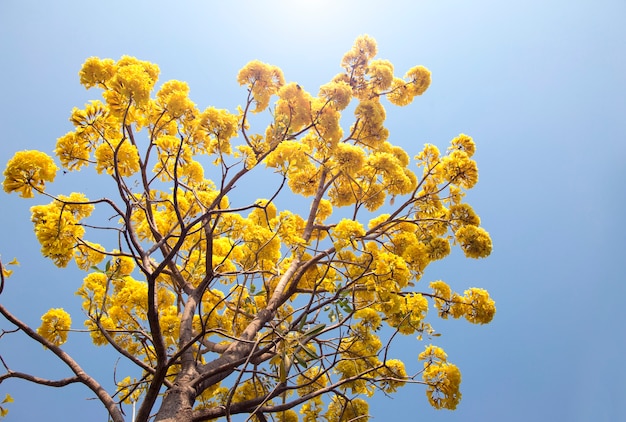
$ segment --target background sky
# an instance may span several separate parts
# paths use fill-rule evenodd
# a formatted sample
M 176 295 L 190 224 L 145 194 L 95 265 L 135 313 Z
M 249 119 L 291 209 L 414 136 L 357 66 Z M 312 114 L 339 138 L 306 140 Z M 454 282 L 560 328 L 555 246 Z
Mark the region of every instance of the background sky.
M 118 58 L 125 53 L 160 65 L 160 82 L 175 78 L 190 83 L 192 100 L 202 109 L 210 105 L 233 110 L 245 101 L 245 90 L 236 85 L 236 73 L 248 60 L 257 59 L 282 67 L 287 81 L 296 81 L 312 93 L 340 71 L 340 60 L 358 35 L 367 33 L 378 41 L 379 57 L 391 60 L 400 75 L 418 63 L 432 70 L 432 86 L 408 108 L 387 107 L 390 141 L 401 146 L 413 157 L 427 141 L 445 149 L 450 139 L 463 132 L 475 137 L 480 181 L 467 197 L 494 240 L 494 251 L 487 260 L 465 260 L 459 253 L 430 267 L 422 283 L 441 278 L 460 291 L 471 286 L 485 287 L 496 301 L 498 311 L 492 324 L 477 327 L 463 321 L 431 321 L 442 335 L 437 341 L 463 372 L 463 399 L 456 412 L 431 410 L 421 386 L 407 386 L 392 398 L 378 397 L 369 405 L 374 420 L 482 421 L 626 421 L 626 332 L 624 262 L 626 183 L 626 4 L 623 0 L 427 1 L 265 1 L 203 2 L 125 1 L 92 2 L 1 0 L 0 9 L 0 167 L 19 149 L 39 149 L 52 154 L 57 138 L 73 128 L 68 120 L 71 109 L 99 96 L 99 91 L 84 91 L 76 75 L 87 56 Z M 74 294 L 84 275 L 73 268 L 59 270 L 39 256 L 28 208 L 48 200 L 25 200 L 1 192 L 0 197 L 0 253 L 5 263 L 16 257 L 23 263 L 9 281 L 0 301 L 25 321 L 37 328 L 40 316 L 51 307 L 66 307 L 81 326 L 80 301 Z M 84 387 L 53 390 L 14 379 L 0 385 L 0 400 L 8 391 L 15 399 L 7 420 L 107 420 L 103 408 Z M 20 334 L 0 338 L 0 352 L 12 369 L 52 378 L 68 376 L 69 371 Z M 101 349 L 88 348 L 77 333 L 65 347 L 91 373 L 104 383 L 111 383 L 115 359 Z M 59 174 L 51 191 L 60 193 L 96 189 L 103 180 Z M 424 347 L 410 337 L 399 343 L 397 356 L 411 362 Z M 0 321 L 0 329 L 12 328 L 6 321 Z

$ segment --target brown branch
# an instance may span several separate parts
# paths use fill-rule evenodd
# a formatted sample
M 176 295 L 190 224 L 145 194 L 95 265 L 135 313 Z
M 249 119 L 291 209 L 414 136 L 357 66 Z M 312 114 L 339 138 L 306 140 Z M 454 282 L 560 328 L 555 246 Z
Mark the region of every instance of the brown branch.
M 13 378 L 17 378 L 21 379 L 38 384 L 46 386 L 55 387 L 63 387 L 69 384 L 83 382 L 78 376 L 70 377 L 58 380 L 51 380 L 20 372 L 8 371 L 7 373 L 0 376 L 0 384 L 6 379 Z
M 20 329 L 31 338 L 50 350 L 74 372 L 79 382 L 83 384 L 93 391 L 107 409 L 111 418 L 115 422 L 124 422 L 124 418 L 117 404 L 101 385 L 93 378 L 87 374 L 73 358 L 63 350 L 40 335 L 26 324 L 12 314 L 0 303 L 0 313 L 8 320 Z

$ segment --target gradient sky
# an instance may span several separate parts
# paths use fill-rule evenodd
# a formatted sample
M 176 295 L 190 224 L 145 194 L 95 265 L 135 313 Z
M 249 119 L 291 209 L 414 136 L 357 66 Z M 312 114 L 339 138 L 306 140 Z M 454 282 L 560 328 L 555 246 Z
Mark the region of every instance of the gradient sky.
M 429 1 L 250 1 L 220 2 L 162 1 L 44 2 L 28 0 L 1 0 L 0 5 L 0 166 L 19 149 L 40 149 L 51 154 L 57 138 L 73 128 L 68 120 L 72 108 L 100 95 L 79 85 L 77 71 L 88 56 L 117 58 L 126 54 L 157 63 L 161 70 L 160 82 L 175 78 L 190 83 L 192 100 L 202 109 L 210 105 L 231 110 L 245 101 L 245 90 L 236 85 L 236 73 L 248 60 L 257 59 L 282 67 L 287 81 L 296 81 L 312 93 L 340 71 L 339 61 L 358 35 L 366 33 L 378 40 L 379 57 L 391 60 L 399 74 L 420 63 L 433 73 L 431 88 L 407 108 L 387 107 L 390 140 L 414 156 L 427 141 L 445 149 L 450 139 L 463 132 L 475 137 L 481 182 L 467 195 L 494 240 L 494 252 L 487 260 L 466 260 L 458 253 L 430 267 L 422 282 L 443 278 L 459 291 L 472 286 L 488 288 L 499 309 L 492 324 L 477 327 L 463 321 L 431 321 L 442 335 L 437 341 L 463 372 L 463 399 L 456 412 L 431 410 L 421 386 L 407 386 L 392 399 L 378 396 L 369 405 L 374 421 L 396 420 L 461 421 L 626 421 L 625 316 L 626 281 L 623 272 L 626 232 L 624 227 L 626 167 L 626 4 L 623 0 Z M 0 253 L 5 263 L 17 256 L 22 263 L 5 288 L 0 301 L 34 327 L 49 307 L 66 307 L 80 327 L 80 299 L 73 294 L 84 276 L 75 269 L 57 270 L 52 263 L 39 257 L 28 208 L 48 200 L 25 200 L 1 192 L 0 197 Z M 46 420 L 107 420 L 102 406 L 82 387 L 54 390 L 11 379 L 0 386 L 0 400 L 8 391 L 14 398 L 7 421 Z M 67 376 L 70 372 L 22 335 L 0 338 L 0 353 L 13 369 L 53 378 Z M 103 383 L 110 383 L 115 359 L 101 349 L 88 348 L 77 333 L 65 347 Z M 59 174 L 51 190 L 56 193 L 97 189 L 103 178 Z M 397 356 L 411 362 L 424 347 L 410 336 L 398 343 Z M 0 329 L 12 328 L 2 319 Z

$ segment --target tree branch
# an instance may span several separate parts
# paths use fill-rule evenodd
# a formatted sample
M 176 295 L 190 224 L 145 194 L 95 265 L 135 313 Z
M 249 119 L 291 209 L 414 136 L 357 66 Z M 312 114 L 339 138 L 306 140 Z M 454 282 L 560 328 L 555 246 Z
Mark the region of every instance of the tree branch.
M 72 370 L 76 374 L 76 378 L 83 384 L 93 391 L 106 408 L 114 422 L 124 422 L 124 418 L 115 401 L 97 381 L 86 373 L 74 359 L 63 350 L 40 335 L 26 324 L 13 315 L 0 303 L 0 312 L 5 318 L 23 331 L 28 336 L 50 350 Z

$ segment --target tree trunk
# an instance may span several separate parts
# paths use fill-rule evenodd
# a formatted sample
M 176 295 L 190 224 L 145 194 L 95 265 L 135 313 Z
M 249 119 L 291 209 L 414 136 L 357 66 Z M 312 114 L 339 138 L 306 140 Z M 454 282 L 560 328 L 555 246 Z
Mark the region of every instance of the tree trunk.
M 195 393 L 194 389 L 184 384 L 182 385 L 176 384 L 169 390 L 164 398 L 156 417 L 155 421 L 172 422 L 192 422 L 193 406 L 195 398 Z

